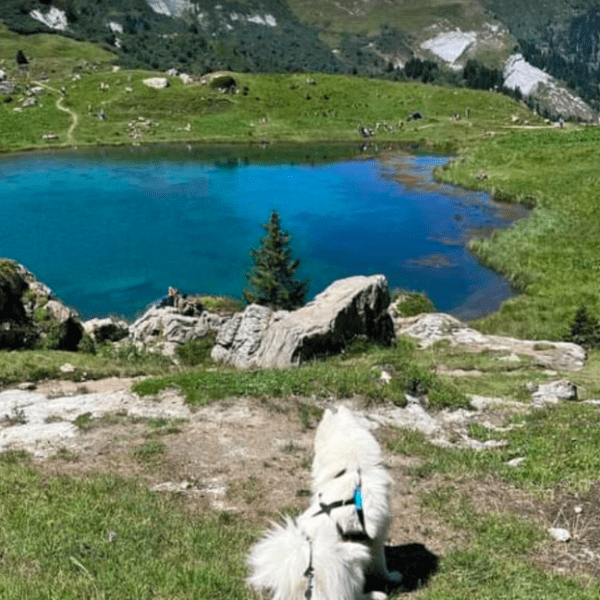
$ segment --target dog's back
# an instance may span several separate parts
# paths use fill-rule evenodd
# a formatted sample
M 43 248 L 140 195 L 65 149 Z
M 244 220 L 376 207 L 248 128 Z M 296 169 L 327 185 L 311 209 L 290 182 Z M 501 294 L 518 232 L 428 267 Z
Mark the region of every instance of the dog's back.
M 386 472 L 380 447 L 376 440 L 362 421 L 349 409 L 341 404 L 334 413 L 330 408 L 326 410 L 316 432 L 315 441 L 315 452 L 312 469 L 313 490 L 318 490 L 326 483 L 332 480 L 342 472 L 360 471 L 366 476 L 367 472 L 379 468 Z
M 326 513 L 337 525 L 346 539 L 358 539 L 361 535 L 372 550 L 372 561 L 368 570 L 387 577 L 383 547 L 387 539 L 390 521 L 389 506 L 391 487 L 391 478 L 384 462 L 380 447 L 364 421 L 341 404 L 336 411 L 326 410 L 315 435 L 315 454 L 312 472 L 313 504 L 320 507 L 320 512 Z

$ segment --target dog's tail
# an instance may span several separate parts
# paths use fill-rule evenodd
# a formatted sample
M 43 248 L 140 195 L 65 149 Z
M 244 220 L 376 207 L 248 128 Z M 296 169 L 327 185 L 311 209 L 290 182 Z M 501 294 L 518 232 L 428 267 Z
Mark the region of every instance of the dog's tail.
M 248 564 L 252 572 L 248 578 L 249 585 L 256 589 L 268 592 L 273 600 L 298 600 L 326 598 L 334 598 L 341 600 L 349 600 L 360 596 L 364 583 L 364 572 L 370 560 L 369 550 L 362 544 L 342 541 L 333 522 L 327 518 L 320 520 L 319 525 L 312 529 L 310 538 L 298 522 L 288 518 L 283 525 L 274 525 L 251 550 L 248 560 Z
M 248 564 L 252 571 L 248 579 L 249 585 L 257 589 L 270 592 L 274 600 L 283 600 L 303 598 L 305 590 L 309 588 L 309 577 L 307 573 L 311 562 L 311 547 L 308 539 L 294 520 L 287 518 L 284 524 L 275 524 L 251 550 L 248 560 Z

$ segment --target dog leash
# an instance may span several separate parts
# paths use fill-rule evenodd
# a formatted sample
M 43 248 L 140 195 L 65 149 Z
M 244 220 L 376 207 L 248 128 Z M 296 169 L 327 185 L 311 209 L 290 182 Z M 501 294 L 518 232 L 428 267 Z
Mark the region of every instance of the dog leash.
M 304 577 L 308 578 L 308 585 L 304 595 L 305 600 L 311 600 L 314 586 L 314 573 L 313 560 L 312 541 L 308 537 L 306 538 L 309 543 L 309 565 L 304 573 Z

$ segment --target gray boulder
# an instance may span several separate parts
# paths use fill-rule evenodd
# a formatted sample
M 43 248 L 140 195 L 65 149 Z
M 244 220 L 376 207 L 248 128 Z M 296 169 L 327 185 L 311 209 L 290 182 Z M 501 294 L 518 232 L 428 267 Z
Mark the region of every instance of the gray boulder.
M 15 89 L 15 87 L 14 83 L 9 80 L 0 80 L 0 94 L 3 95 L 8 95 L 13 93 Z
M 394 336 L 392 320 L 387 311 L 390 301 L 388 284 L 383 274 L 368 277 L 358 276 L 336 281 L 304 307 L 294 311 L 273 311 L 267 307 L 250 304 L 243 313 L 234 315 L 220 330 L 212 354 L 213 359 L 241 368 L 253 368 L 286 367 L 299 364 L 315 357 L 339 353 L 354 339 L 360 336 L 389 345 Z
M 158 346 L 161 352 L 169 355 L 173 354 L 176 347 L 192 340 L 206 337 L 209 333 L 218 331 L 223 322 L 224 318 L 218 315 L 205 311 L 198 316 L 189 316 L 182 314 L 173 306 L 154 306 L 149 309 L 129 327 L 129 338 L 147 348 Z
M 169 87 L 169 82 L 167 78 L 163 77 L 155 77 L 151 78 L 143 79 L 143 83 L 147 86 L 154 89 L 164 89 Z
M 532 401 L 535 406 L 542 407 L 548 404 L 554 404 L 563 401 L 574 401 L 578 398 L 576 385 L 572 382 L 568 380 L 560 380 L 538 385 L 532 384 L 529 388 L 532 394 Z
M 117 342 L 129 336 L 129 326 L 127 322 L 113 317 L 109 317 L 102 319 L 96 318 L 83 322 L 84 332 L 91 337 L 97 343 L 108 342 Z

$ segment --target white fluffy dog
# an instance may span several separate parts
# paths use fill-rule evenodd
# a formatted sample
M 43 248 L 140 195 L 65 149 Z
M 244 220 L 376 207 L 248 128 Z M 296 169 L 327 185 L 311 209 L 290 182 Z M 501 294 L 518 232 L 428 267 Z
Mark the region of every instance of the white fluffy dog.
M 296 519 L 287 519 L 284 524 L 274 526 L 251 550 L 248 562 L 252 572 L 248 580 L 252 587 L 269 593 L 274 600 L 380 600 L 388 596 L 380 592 L 364 593 L 365 575 L 371 574 L 396 584 L 402 578 L 397 572 L 387 572 L 383 545 L 387 538 L 389 523 L 389 498 L 391 479 L 383 463 L 379 445 L 369 431 L 349 409 L 341 407 L 335 412 L 327 410 L 317 430 L 315 445 L 315 456 L 312 473 L 313 483 L 313 497 L 309 508 Z
M 390 520 L 389 507 L 391 480 L 378 443 L 360 418 L 342 404 L 336 411 L 326 410 L 316 432 L 315 453 L 312 470 L 313 504 L 317 504 L 336 524 L 343 538 L 363 541 L 370 548 L 370 561 L 367 567 L 367 573 L 390 583 L 400 583 L 401 575 L 396 572 L 387 572 L 384 545 L 388 538 Z

